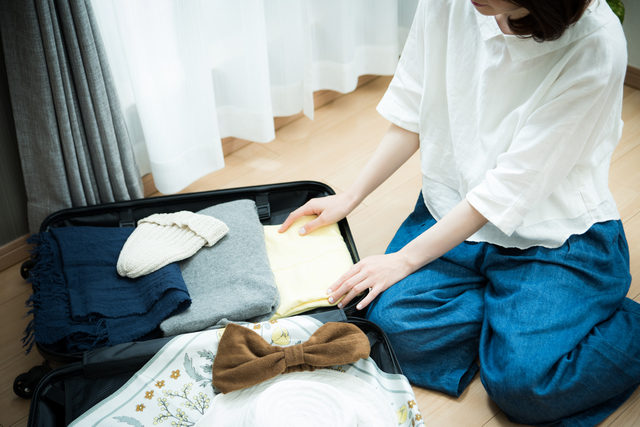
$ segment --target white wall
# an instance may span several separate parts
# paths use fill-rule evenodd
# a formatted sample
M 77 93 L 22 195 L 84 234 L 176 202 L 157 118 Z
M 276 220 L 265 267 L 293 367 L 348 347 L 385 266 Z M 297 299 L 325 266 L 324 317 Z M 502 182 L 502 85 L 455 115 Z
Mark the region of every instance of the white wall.
M 623 27 L 627 39 L 628 57 L 628 64 L 637 68 L 640 68 L 640 0 L 623 0 L 626 12 Z

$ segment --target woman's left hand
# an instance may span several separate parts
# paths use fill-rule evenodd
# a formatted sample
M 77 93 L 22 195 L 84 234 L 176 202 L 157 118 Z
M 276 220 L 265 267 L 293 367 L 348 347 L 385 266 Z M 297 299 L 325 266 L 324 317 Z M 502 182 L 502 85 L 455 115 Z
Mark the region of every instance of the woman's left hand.
M 343 300 L 338 304 L 339 308 L 345 307 L 351 300 L 366 289 L 371 290 L 368 294 L 357 306 L 357 310 L 362 310 L 381 293 L 410 274 L 433 261 L 453 248 L 475 233 L 489 221 L 464 199 L 440 220 L 406 245 L 399 252 L 383 255 L 379 255 L 368 257 L 354 265 L 331 286 L 327 291 L 330 303 L 334 303 L 344 296 Z
M 362 292 L 368 289 L 370 290 L 368 294 L 356 307 L 359 311 L 363 309 L 381 293 L 410 274 L 411 270 L 403 255 L 399 253 L 394 253 L 390 254 L 371 256 L 364 259 L 354 265 L 333 284 L 327 291 L 330 303 L 336 303 L 344 294 L 344 298 L 338 305 L 339 308 L 345 307 L 352 299 Z

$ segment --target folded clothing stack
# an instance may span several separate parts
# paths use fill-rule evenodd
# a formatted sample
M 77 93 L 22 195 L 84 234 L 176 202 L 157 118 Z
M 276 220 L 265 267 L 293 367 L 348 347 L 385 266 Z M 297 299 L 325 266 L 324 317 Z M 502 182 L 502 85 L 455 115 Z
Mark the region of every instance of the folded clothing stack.
M 279 305 L 280 299 L 266 249 L 263 228 L 258 216 L 255 201 L 244 199 L 212 206 L 196 213 L 214 217 L 226 224 L 229 230 L 216 244 L 210 247 L 204 247 L 191 257 L 178 263 L 192 300 L 190 308 L 162 322 L 160 327 L 165 337 L 202 330 L 215 325 L 222 320 L 258 322 L 272 317 Z
M 34 252 L 37 261 L 30 273 L 30 281 L 33 286 L 33 293 L 28 302 L 34 317 L 25 331 L 24 345 L 30 345 L 33 341 L 44 344 L 63 343 L 67 351 L 73 352 L 122 343 L 157 335 L 159 325 L 164 319 L 189 307 L 191 301 L 179 268 L 177 264 L 170 264 L 150 274 L 134 279 L 118 276 L 116 265 L 122 248 L 134 229 L 128 228 L 94 227 L 63 227 L 33 235 L 28 242 L 36 245 Z
M 351 255 L 336 223 L 321 227 L 304 236 L 299 235 L 298 230 L 308 222 L 314 219 L 315 215 L 301 217 L 297 220 L 283 233 L 278 233 L 279 225 L 264 226 L 267 250 L 271 266 L 281 298 L 281 304 L 272 319 L 276 319 L 300 314 L 313 309 L 332 306 L 339 302 L 330 304 L 328 300 L 327 289 L 337 281 L 353 264 Z
M 316 308 L 329 306 L 325 290 L 352 265 L 351 256 L 336 224 L 320 228 L 302 238 L 296 230 L 314 217 L 300 218 L 286 233 L 277 233 L 278 226 L 263 226 L 259 219 L 254 201 L 246 199 L 214 205 L 195 214 L 185 211 L 172 214 L 155 214 L 138 222 L 138 229 L 102 227 L 64 227 L 34 235 L 29 242 L 37 244 L 34 250 L 37 261 L 30 278 L 34 291 L 28 302 L 35 317 L 25 332 L 25 345 L 35 342 L 50 344 L 63 342 L 67 350 L 73 352 L 163 335 L 170 336 L 201 330 L 235 321 L 257 322 L 291 316 Z

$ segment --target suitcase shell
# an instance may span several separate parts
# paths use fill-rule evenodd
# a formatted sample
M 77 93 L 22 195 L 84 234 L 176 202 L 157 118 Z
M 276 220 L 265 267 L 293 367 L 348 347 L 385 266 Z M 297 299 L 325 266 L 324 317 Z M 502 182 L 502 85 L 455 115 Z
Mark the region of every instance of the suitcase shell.
M 127 227 L 135 227 L 137 221 L 155 213 L 169 213 L 186 210 L 195 212 L 213 205 L 241 199 L 255 200 L 261 224 L 266 225 L 281 224 L 291 212 L 313 198 L 329 196 L 336 193 L 330 187 L 323 183 L 312 181 L 293 182 L 218 190 L 203 192 L 163 196 L 61 210 L 50 215 L 41 223 L 40 232 L 47 231 L 53 228 L 72 226 Z M 45 360 L 42 366 L 35 367 L 27 373 L 20 374 L 14 381 L 14 391 L 19 397 L 30 398 L 39 380 L 50 370 L 67 364 L 81 361 L 84 353 L 69 353 L 61 346 L 36 343 L 35 347 Z M 347 220 L 343 219 L 337 225 L 355 264 L 359 259 Z M 354 308 L 363 297 L 357 300 L 353 300 L 343 309 L 348 316 L 356 316 L 360 313 Z M 29 271 L 35 264 L 35 260 L 31 259 L 22 264 L 21 275 L 28 280 Z M 337 310 L 331 307 L 318 309 L 306 314 Z
M 66 426 L 95 405 L 115 392 L 123 385 L 172 338 L 161 338 L 142 342 L 133 342 L 85 352 L 83 359 L 56 369 L 48 373 L 37 386 L 32 399 L 30 409 L 28 427 L 39 427 Z M 322 322 L 347 322 L 357 325 L 367 336 L 371 344 L 371 357 L 382 371 L 392 374 L 403 374 L 386 335 L 379 326 L 363 318 L 346 316 L 343 310 L 337 309 L 310 315 Z

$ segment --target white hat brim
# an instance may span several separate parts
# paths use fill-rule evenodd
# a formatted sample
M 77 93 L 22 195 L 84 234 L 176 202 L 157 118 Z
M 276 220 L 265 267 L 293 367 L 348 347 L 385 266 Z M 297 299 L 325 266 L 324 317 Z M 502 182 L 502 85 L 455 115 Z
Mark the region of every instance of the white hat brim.
M 366 382 L 352 375 L 330 369 L 321 369 L 311 372 L 297 372 L 281 375 L 250 388 L 215 396 L 211 407 L 196 424 L 199 427 L 224 427 L 228 426 L 239 427 L 303 426 L 308 427 L 324 426 L 341 427 L 388 427 L 397 425 L 397 417 L 391 405 L 382 393 Z

